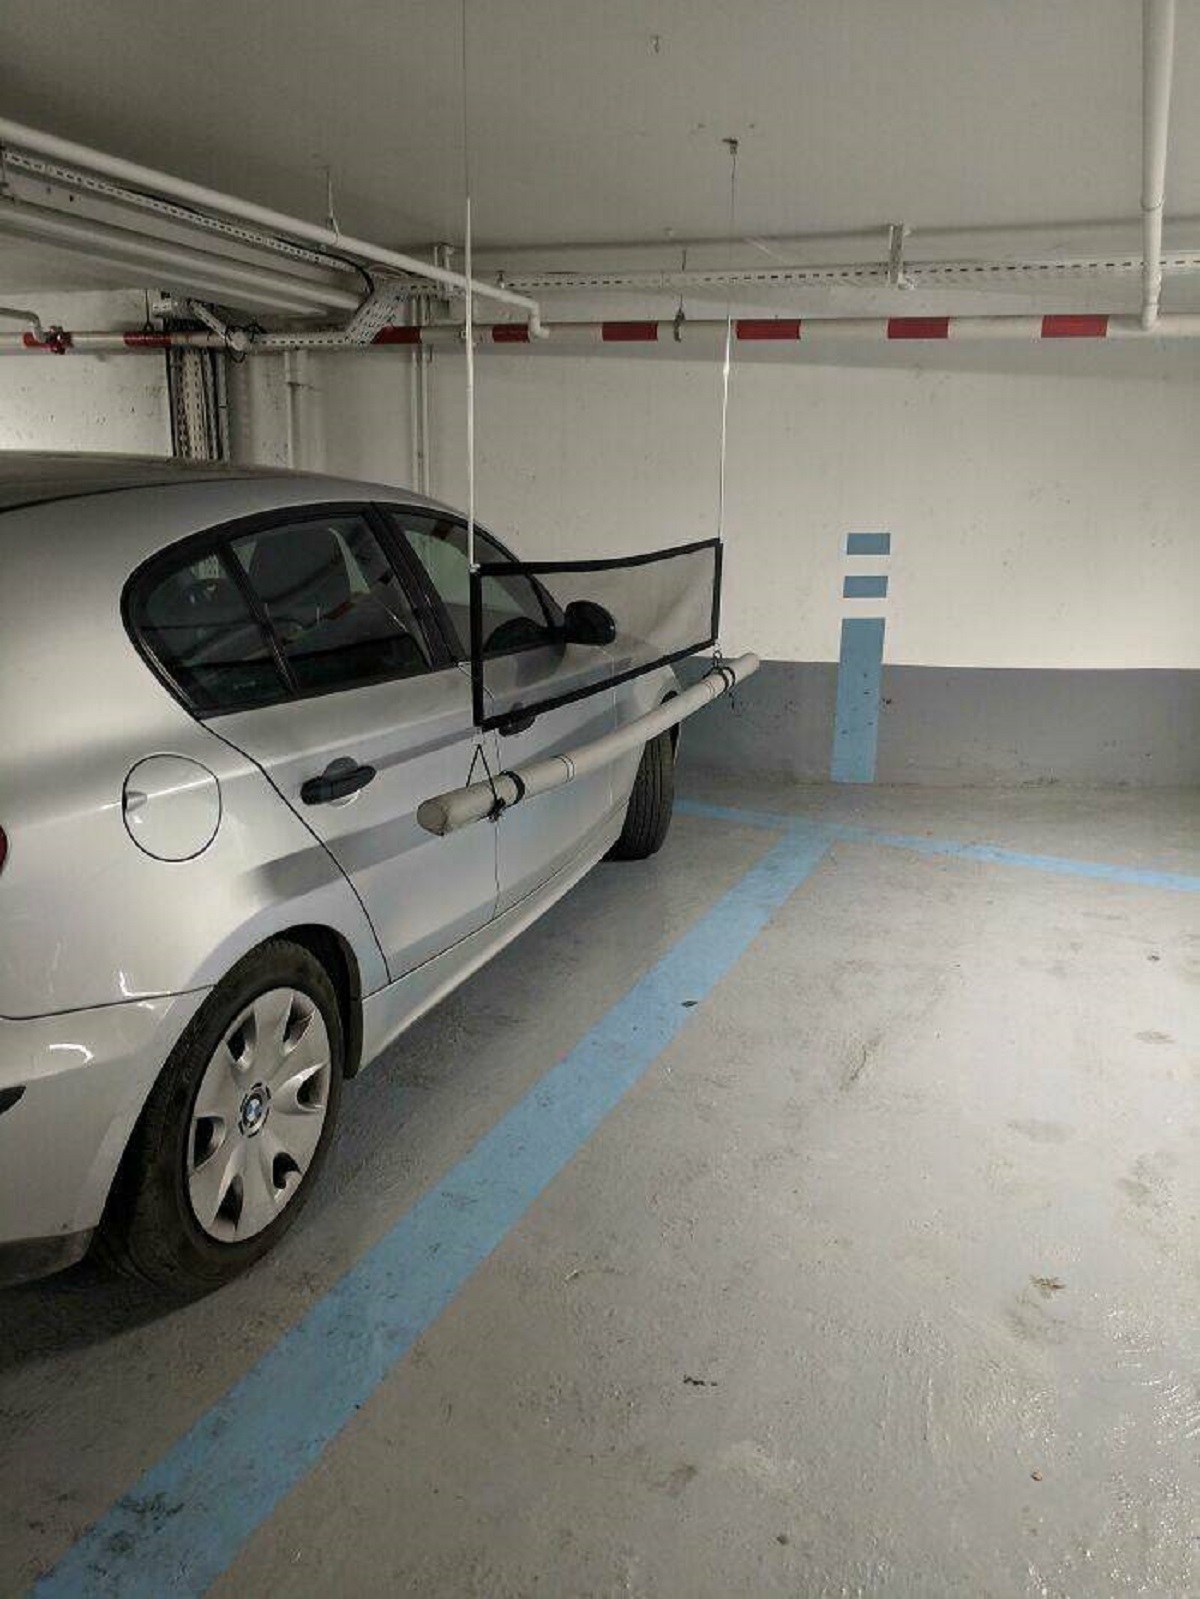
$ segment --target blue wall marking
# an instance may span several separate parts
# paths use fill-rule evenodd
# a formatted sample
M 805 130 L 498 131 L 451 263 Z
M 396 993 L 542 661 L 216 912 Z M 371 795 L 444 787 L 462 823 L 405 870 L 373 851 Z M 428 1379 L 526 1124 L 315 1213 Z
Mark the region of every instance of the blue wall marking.
M 870 783 L 874 780 L 878 734 L 884 630 L 884 618 L 853 618 L 842 621 L 830 779 L 838 783 Z
M 883 598 L 887 596 L 888 588 L 888 578 L 884 575 L 851 574 L 844 577 L 843 590 L 843 598 Z
M 33 1592 L 60 1599 L 108 1595 L 140 1599 L 203 1595 L 329 1444 L 693 1015 L 682 1002 L 704 997 L 735 965 L 777 911 L 820 862 L 829 845 L 824 828 L 793 828 L 673 946 L 567 1055 L 296 1324 L 139 1482 L 87 1531 Z
M 1130 867 L 1008 850 L 994 846 L 886 832 L 858 826 L 821 822 L 830 837 L 908 850 L 925 855 L 967 859 L 1133 886 L 1163 889 L 1179 892 L 1200 893 L 1200 876 L 1157 869 Z M 774 831 L 809 830 L 814 824 L 804 818 L 682 799 L 675 802 L 678 812 Z
M 846 555 L 889 555 L 891 547 L 890 542 L 890 532 L 860 532 L 847 534 L 846 543 Z

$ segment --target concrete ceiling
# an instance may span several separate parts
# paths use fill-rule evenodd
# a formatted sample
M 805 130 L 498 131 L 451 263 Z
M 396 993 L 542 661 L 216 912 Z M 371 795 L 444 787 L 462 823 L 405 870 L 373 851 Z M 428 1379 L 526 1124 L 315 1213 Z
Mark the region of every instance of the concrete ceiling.
M 727 135 L 741 140 L 738 225 L 742 233 L 786 234 L 865 229 L 901 219 L 918 229 L 1138 217 L 1140 168 L 1140 4 L 1123 0 L 469 0 L 469 109 L 477 242 L 486 245 L 724 236 L 728 218 Z M 344 229 L 402 246 L 460 237 L 462 181 L 459 5 L 453 0 L 142 0 L 82 6 L 78 0 L 7 0 L 0 23 L 0 100 L 8 116 L 318 220 L 325 214 L 325 165 L 333 170 L 338 220 Z M 1182 0 L 1179 10 L 1167 216 L 1200 212 L 1200 5 Z

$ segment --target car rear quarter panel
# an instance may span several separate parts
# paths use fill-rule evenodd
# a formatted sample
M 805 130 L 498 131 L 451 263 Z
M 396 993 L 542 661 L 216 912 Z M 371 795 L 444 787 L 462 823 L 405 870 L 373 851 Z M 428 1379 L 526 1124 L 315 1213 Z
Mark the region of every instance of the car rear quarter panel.
M 27 1017 L 195 990 L 212 985 L 249 949 L 287 926 L 311 923 L 331 927 L 345 937 L 357 956 L 364 990 L 386 981 L 381 954 L 359 900 L 325 849 L 252 763 L 180 707 L 137 654 L 120 621 L 120 596 L 129 565 L 113 558 L 119 527 L 102 557 L 56 505 L 0 516 L 0 549 L 5 561 L 0 597 L 0 724 L 6 732 L 0 763 L 0 821 L 9 843 L 0 882 L 0 1016 Z M 136 762 L 155 754 L 176 754 L 205 766 L 221 784 L 221 822 L 210 846 L 188 861 L 161 861 L 142 852 L 126 830 L 121 799 L 125 778 Z M 94 507 L 94 539 L 103 543 L 117 504 L 142 498 L 123 494 L 71 505 Z M 55 545 L 56 511 L 64 516 L 62 546 Z M 13 536 L 9 519 L 24 518 L 23 537 Z

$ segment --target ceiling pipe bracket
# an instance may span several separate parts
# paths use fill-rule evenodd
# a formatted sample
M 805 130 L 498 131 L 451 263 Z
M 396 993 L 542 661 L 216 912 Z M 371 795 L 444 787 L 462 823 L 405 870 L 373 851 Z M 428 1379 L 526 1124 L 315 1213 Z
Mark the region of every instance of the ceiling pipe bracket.
M 913 282 L 906 276 L 904 259 L 905 243 L 911 231 L 906 224 L 900 222 L 889 224 L 888 234 L 889 246 L 887 276 L 889 286 L 894 289 L 908 290 L 914 288 Z

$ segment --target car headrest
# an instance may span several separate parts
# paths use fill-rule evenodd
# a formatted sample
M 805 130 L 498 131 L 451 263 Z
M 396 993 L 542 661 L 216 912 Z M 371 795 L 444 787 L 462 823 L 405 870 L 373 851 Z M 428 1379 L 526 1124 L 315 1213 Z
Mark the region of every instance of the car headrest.
M 341 541 L 332 529 L 316 522 L 293 527 L 286 532 L 267 534 L 256 543 L 249 569 L 250 581 L 274 621 L 286 620 L 305 628 L 314 626 L 322 617 L 327 617 L 349 602 L 352 590 Z
M 243 627 L 250 622 L 245 601 L 232 581 L 225 576 L 196 579 L 185 573 L 175 573 L 147 596 L 146 619 L 172 655 L 182 660 L 229 634 L 230 629 Z

